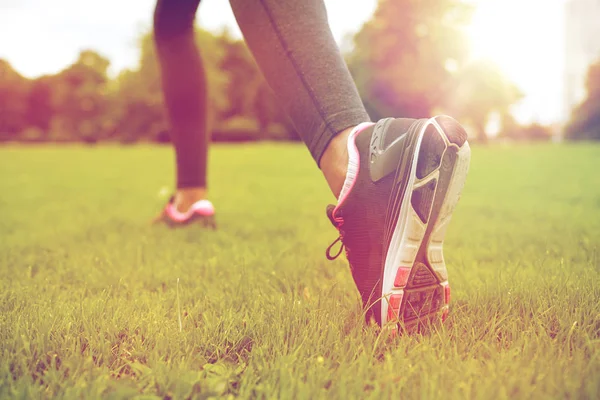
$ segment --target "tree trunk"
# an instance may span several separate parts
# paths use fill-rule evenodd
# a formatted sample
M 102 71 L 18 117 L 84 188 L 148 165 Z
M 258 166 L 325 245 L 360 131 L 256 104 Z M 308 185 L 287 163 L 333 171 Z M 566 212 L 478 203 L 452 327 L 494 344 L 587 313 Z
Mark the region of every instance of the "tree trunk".
M 477 132 L 477 141 L 481 142 L 482 143 L 486 143 L 488 142 L 488 138 L 485 129 L 485 122 L 483 121 L 479 121 L 475 123 L 475 127 Z

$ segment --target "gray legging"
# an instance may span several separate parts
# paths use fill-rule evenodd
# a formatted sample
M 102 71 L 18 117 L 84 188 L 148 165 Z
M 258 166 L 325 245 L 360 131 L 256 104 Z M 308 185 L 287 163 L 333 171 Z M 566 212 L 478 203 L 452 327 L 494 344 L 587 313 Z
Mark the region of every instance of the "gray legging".
M 322 0 L 229 0 L 246 42 L 268 82 L 318 164 L 330 140 L 342 130 L 369 120 L 356 88 L 329 28 L 325 6 Z M 193 27 L 195 12 L 201 0 L 157 0 L 154 18 L 154 33 L 162 74 L 163 87 L 171 126 L 171 133 L 176 150 L 179 188 L 206 185 L 206 158 L 208 137 L 205 124 L 206 110 L 206 86 L 201 58 L 194 42 Z

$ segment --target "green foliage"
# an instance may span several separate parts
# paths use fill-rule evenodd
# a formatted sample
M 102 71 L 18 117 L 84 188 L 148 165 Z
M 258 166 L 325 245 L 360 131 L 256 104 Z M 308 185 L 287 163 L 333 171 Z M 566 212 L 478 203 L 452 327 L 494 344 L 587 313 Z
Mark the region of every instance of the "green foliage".
M 0 210 L 0 398 L 128 399 L 132 398 L 353 399 L 597 399 L 600 394 L 600 268 L 598 254 L 600 239 L 600 175 L 597 171 L 599 145 L 475 147 L 468 181 L 449 228 L 444 248 L 452 287 L 451 313 L 446 324 L 428 333 L 390 339 L 364 324 L 359 309 L 359 299 L 345 261 L 325 261 L 324 248 L 338 235 L 322 210 L 333 198 L 303 146 L 285 144 L 214 146 L 210 160 L 211 196 L 217 206 L 220 230 L 151 228 L 147 222 L 165 203 L 155 194 L 172 180 L 172 151 L 154 147 L 99 147 L 93 150 L 74 147 L 0 148 L 0 171 L 15 171 L 0 178 Z
M 487 141 L 485 129 L 490 114 L 494 112 L 499 113 L 503 122 L 507 121 L 510 111 L 510 106 L 522 98 L 522 94 L 516 86 L 506 78 L 497 65 L 488 61 L 479 61 L 466 64 L 457 74 L 454 79 L 445 101 L 445 107 L 450 114 L 462 121 L 472 123 L 476 130 L 476 138 L 482 141 Z M 518 131 L 513 129 L 512 133 Z
M 366 23 L 356 35 L 354 52 L 348 56 L 349 67 L 355 79 L 364 102 L 373 119 L 400 115 L 410 117 L 428 117 L 434 107 L 442 105 L 446 92 L 446 88 L 452 78 L 451 66 L 460 67 L 468 54 L 466 41 L 462 29 L 469 20 L 471 9 L 462 2 L 453 0 L 381 0 L 372 20 Z
M 547 141 L 552 139 L 553 133 L 549 127 L 542 125 L 538 123 L 534 123 L 526 126 L 515 126 L 510 128 L 503 132 L 501 136 L 516 140 L 539 141 Z
M 486 61 L 468 62 L 469 57 L 464 28 L 469 21 L 473 8 L 464 2 L 452 0 L 381 0 L 374 17 L 355 36 L 355 49 L 347 57 L 349 65 L 367 109 L 373 119 L 392 116 L 427 117 L 440 111 L 450 114 L 475 126 L 477 139 L 486 140 L 485 127 L 491 113 L 498 112 L 504 120 L 508 116 L 510 107 L 523 96 L 515 85 L 506 78 L 496 65 Z
M 473 8 L 462 0 L 381 0 L 374 16 L 354 37 L 354 50 L 345 56 L 367 110 L 374 121 L 388 116 L 427 117 L 435 113 L 446 112 L 474 125 L 481 140 L 485 139 L 484 127 L 491 113 L 498 112 L 505 121 L 509 120 L 509 109 L 522 95 L 494 64 L 483 62 L 467 63 L 469 56 L 464 30 Z M 21 77 L 5 62 L 0 64 L 0 140 L 56 140 L 93 142 L 104 140 L 126 142 L 148 141 L 169 142 L 169 128 L 163 103 L 160 76 L 151 33 L 140 37 L 141 58 L 137 68 L 124 71 L 114 80 L 105 76 L 109 61 L 92 51 L 82 52 L 78 61 L 58 74 L 30 81 Z M 215 140 L 298 139 L 298 134 L 279 105 L 244 43 L 234 39 L 226 30 L 217 35 L 198 29 L 196 40 L 204 61 L 208 87 L 208 103 L 207 124 Z M 581 107 L 577 119 L 583 126 L 572 131 L 588 131 L 594 127 L 596 102 Z
M 146 139 L 154 140 L 163 132 L 168 130 L 168 124 L 164 107 L 159 67 L 152 35 L 148 34 L 141 38 L 141 56 L 139 66 L 137 70 L 122 72 L 118 79 L 117 101 L 121 111 L 118 118 L 121 135 L 121 140 L 128 142 Z M 196 41 L 202 54 L 208 89 L 208 104 L 207 123 L 209 127 L 213 126 L 218 117 L 229 104 L 229 100 L 226 91 L 229 79 L 229 74 L 221 70 L 221 65 L 226 50 L 221 41 L 210 33 L 199 30 L 196 34 Z
M 4 60 L 0 60 L 0 138 L 5 136 L 10 139 L 14 137 L 27 126 L 27 114 L 28 108 L 27 99 L 27 95 L 29 88 L 29 82 L 19 74 Z
M 48 132 L 50 127 L 51 121 L 56 112 L 56 106 L 53 101 L 53 77 L 45 76 L 31 82 L 31 87 L 28 96 L 28 106 L 27 121 L 31 128 L 36 129 L 41 133 L 40 138 L 44 136 L 44 132 Z
M 83 51 L 75 63 L 56 75 L 43 77 L 30 81 L 20 76 L 4 60 L 0 64 L 0 140 L 55 141 L 83 141 L 92 143 L 102 140 L 115 140 L 126 143 L 146 140 L 163 142 L 169 140 L 168 127 L 155 48 L 151 33 L 140 38 L 141 56 L 137 69 L 122 71 L 116 79 L 110 80 L 107 75 L 109 61 L 92 51 Z M 196 41 L 203 57 L 208 89 L 208 104 L 207 123 L 217 141 L 224 138 L 223 129 L 230 125 L 228 118 L 252 120 L 252 129 L 234 134 L 248 140 L 293 138 L 297 137 L 278 105 L 271 91 L 243 42 L 232 39 L 226 31 L 218 36 L 199 29 L 196 34 Z
M 54 140 L 72 140 L 77 137 L 86 142 L 95 142 L 102 138 L 107 130 L 105 116 L 109 106 L 108 100 L 105 93 L 108 80 L 107 73 L 109 61 L 91 50 L 81 51 L 77 62 L 53 77 L 52 102 L 56 117 L 51 122 L 49 135 Z
M 261 130 L 258 121 L 254 118 L 242 116 L 234 116 L 229 118 L 222 123 L 213 131 L 212 138 L 215 141 L 249 141 L 261 136 Z
M 568 139 L 577 140 L 600 140 L 600 60 L 589 67 L 586 83 L 587 91 L 587 98 L 577 107 L 573 111 L 571 119 L 565 131 L 565 135 Z
M 245 43 L 241 41 L 235 41 L 230 38 L 228 32 L 224 31 L 219 40 L 223 43 L 222 47 L 227 50 L 220 65 L 222 70 L 228 71 L 230 79 L 227 90 L 223 92 L 229 100 L 229 107 L 221 115 L 221 120 L 226 122 L 230 118 L 237 116 L 256 120 L 258 126 L 256 138 L 265 138 L 269 136 L 268 131 L 271 124 L 282 124 L 288 132 L 287 136 L 292 135 L 292 129 L 284 112 L 278 105 L 273 93 L 264 78 Z

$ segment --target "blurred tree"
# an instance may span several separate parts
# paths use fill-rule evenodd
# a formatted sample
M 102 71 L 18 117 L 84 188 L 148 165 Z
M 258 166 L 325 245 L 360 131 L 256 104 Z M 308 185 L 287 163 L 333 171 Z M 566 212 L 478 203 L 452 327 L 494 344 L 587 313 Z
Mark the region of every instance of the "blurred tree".
M 29 80 L 17 73 L 7 61 L 0 59 L 0 137 L 4 139 L 11 140 L 17 139 L 17 135 L 27 127 L 27 99 L 31 85 Z
M 542 125 L 538 123 L 534 123 L 524 126 L 516 125 L 509 131 L 503 132 L 503 136 L 512 139 L 516 140 L 537 141 L 547 141 L 552 139 L 553 133 L 551 127 Z
M 566 127 L 565 132 L 565 138 L 573 140 L 600 140 L 600 60 L 589 67 L 586 80 L 587 98 L 578 106 L 573 110 L 570 121 Z
M 442 104 L 445 91 L 452 76 L 452 72 L 460 67 L 468 54 L 468 45 L 462 28 L 469 22 L 472 8 L 457 0 L 380 0 L 373 18 L 363 26 L 354 39 L 355 49 L 347 58 L 350 70 L 354 77 L 368 112 L 374 120 L 387 116 L 428 117 L 433 108 Z
M 125 143 L 146 140 L 165 142 L 170 140 L 158 65 L 152 35 L 146 34 L 140 38 L 141 56 L 137 69 L 123 71 L 113 80 L 107 76 L 109 61 L 90 49 L 81 52 L 77 61 L 57 74 L 46 76 L 30 81 L 22 77 L 5 62 L 0 62 L 0 134 L 10 139 L 96 142 L 100 140 L 118 140 Z M 218 140 L 248 140 L 297 138 L 287 118 L 278 105 L 273 94 L 244 43 L 234 39 L 226 32 L 219 36 L 200 30 L 197 33 L 197 42 L 203 56 L 208 88 L 208 125 Z
M 229 77 L 226 87 L 226 94 L 229 100 L 228 108 L 223 109 L 219 117 L 224 120 L 238 115 L 245 116 L 252 114 L 253 100 L 258 88 L 262 82 L 262 77 L 249 51 L 244 42 L 233 39 L 228 31 L 224 30 L 218 38 L 219 45 L 223 48 L 224 52 L 223 58 L 219 61 L 221 70 L 226 71 Z
M 129 142 L 145 138 L 153 140 L 164 141 L 168 126 L 163 103 L 163 99 L 159 69 L 154 43 L 151 34 L 146 34 L 140 39 L 141 55 L 138 69 L 123 71 L 118 78 L 118 87 L 116 105 L 119 117 L 118 129 L 121 140 Z M 227 94 L 228 75 L 220 69 L 220 65 L 224 56 L 225 50 L 215 36 L 205 31 L 198 30 L 196 39 L 202 55 L 208 84 L 208 123 L 210 128 L 229 105 Z
M 512 137 L 519 129 L 519 125 L 514 116 L 510 113 L 505 113 L 500 116 L 500 124 L 501 122 L 500 130 L 498 136 L 503 137 Z
M 88 142 L 95 142 L 105 136 L 107 129 L 106 113 L 109 105 L 106 93 L 106 86 L 108 81 L 107 72 L 110 61 L 91 50 L 83 50 L 76 62 L 58 74 L 51 80 L 52 104 L 55 114 L 50 124 L 50 135 L 53 140 L 74 140 L 81 139 Z
M 243 41 L 233 39 L 227 30 L 219 36 L 220 45 L 226 50 L 220 65 L 222 71 L 226 72 L 229 77 L 226 94 L 229 100 L 229 107 L 225 109 L 221 115 L 221 121 L 213 136 L 218 140 L 225 139 L 230 136 L 237 137 L 250 135 L 255 139 L 267 139 L 274 135 L 281 135 L 281 132 L 272 133 L 274 123 L 284 129 L 288 134 L 283 133 L 284 136 L 290 136 L 292 131 L 285 113 L 278 104 L 273 93 L 262 74 L 249 50 Z M 247 131 L 245 135 L 241 135 L 240 130 L 245 126 Z M 226 132 L 231 130 L 231 135 Z
M 494 111 L 499 114 L 502 122 L 507 125 L 502 127 L 502 131 L 507 131 L 514 121 L 510 115 L 510 107 L 521 98 L 522 94 L 513 82 L 508 80 L 496 64 L 484 60 L 480 60 L 466 65 L 455 75 L 447 95 L 445 109 L 454 116 L 464 122 L 471 122 L 476 130 L 476 138 L 481 141 L 486 141 L 487 137 L 485 129 L 490 116 Z
M 52 88 L 54 77 L 50 76 L 43 76 L 32 81 L 31 87 L 27 101 L 28 105 L 27 110 L 27 119 L 28 125 L 32 128 L 38 129 L 44 138 L 46 136 L 49 130 L 51 121 L 55 113 L 53 99 Z
M 143 138 L 151 139 L 155 136 L 166 130 L 167 125 L 163 102 L 160 79 L 157 62 L 155 58 L 155 50 L 151 34 L 146 34 L 140 40 L 141 51 L 138 69 L 132 70 L 124 70 L 117 77 L 112 111 L 117 124 L 117 138 L 122 142 L 134 142 Z

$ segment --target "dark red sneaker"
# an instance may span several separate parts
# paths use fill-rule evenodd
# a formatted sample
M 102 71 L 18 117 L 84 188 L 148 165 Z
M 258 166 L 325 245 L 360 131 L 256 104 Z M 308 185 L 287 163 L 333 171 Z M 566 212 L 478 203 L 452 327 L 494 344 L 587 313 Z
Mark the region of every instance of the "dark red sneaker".
M 447 116 L 438 116 L 430 119 L 385 119 L 373 124 L 361 124 L 353 131 L 348 143 L 350 159 L 348 175 L 337 205 L 328 207 L 327 214 L 340 233 L 339 239 L 345 249 L 353 277 L 367 310 L 367 318 L 373 317 L 382 327 L 392 320 L 408 328 L 447 314 L 450 292 L 442 248 L 446 229 L 465 182 L 470 160 L 470 149 L 465 130 L 458 122 Z M 331 255 L 333 244 L 327 250 L 328 259 L 335 259 L 341 252 Z
M 199 224 L 216 230 L 215 213 L 215 208 L 209 200 L 200 200 L 195 203 L 185 212 L 179 212 L 174 203 L 174 197 L 171 197 L 169 201 L 159 216 L 155 217 L 154 223 L 164 223 L 171 227 L 187 226 L 193 224 Z

